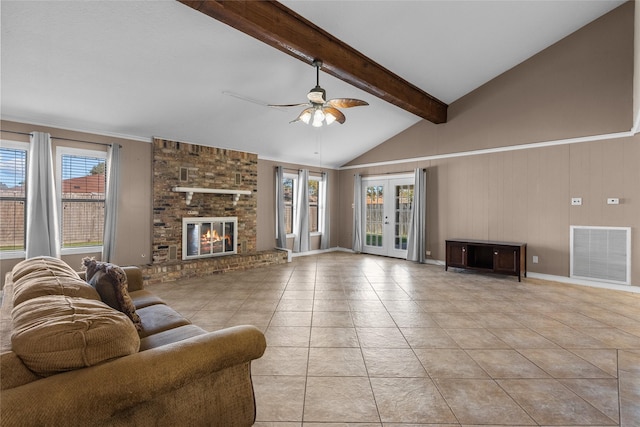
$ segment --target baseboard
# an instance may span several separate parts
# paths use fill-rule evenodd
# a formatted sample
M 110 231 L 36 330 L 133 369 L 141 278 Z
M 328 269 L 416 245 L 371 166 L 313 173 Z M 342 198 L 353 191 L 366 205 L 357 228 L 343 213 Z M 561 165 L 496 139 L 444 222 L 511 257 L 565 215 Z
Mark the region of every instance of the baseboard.
M 585 286 L 592 287 L 636 293 L 640 293 L 640 286 L 632 285 L 622 285 L 578 279 L 563 276 L 559 276 L 537 273 L 531 272 L 527 272 L 527 277 L 532 278 L 563 283 Z

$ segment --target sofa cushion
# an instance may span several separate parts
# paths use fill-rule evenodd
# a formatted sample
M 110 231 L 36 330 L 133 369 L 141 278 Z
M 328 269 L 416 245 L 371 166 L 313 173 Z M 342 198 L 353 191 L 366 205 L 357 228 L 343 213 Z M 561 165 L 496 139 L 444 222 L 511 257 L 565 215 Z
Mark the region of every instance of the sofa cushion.
M 127 276 L 121 267 L 110 263 L 99 262 L 92 258 L 83 258 L 83 264 L 86 269 L 86 278 L 89 284 L 95 288 L 103 302 L 111 307 L 124 313 L 131 319 L 137 330 L 141 330 L 141 322 L 140 318 L 136 312 L 135 306 L 128 292 Z
M 81 279 L 77 278 L 61 276 L 53 277 L 48 277 L 40 272 L 33 272 L 24 276 L 14 282 L 14 296 L 13 305 L 16 306 L 27 300 L 48 295 L 64 295 L 72 297 L 78 297 L 100 301 L 99 293 L 90 285 Z
M 181 326 L 151 335 L 141 339 L 140 344 L 140 351 L 142 351 L 158 347 L 187 339 L 207 333 L 207 331 L 193 324 Z
M 129 294 L 137 310 L 151 305 L 162 304 L 166 304 L 166 302 L 156 295 L 151 292 L 147 290 L 143 289 L 143 290 L 134 291 L 130 291 Z
M 11 341 L 13 350 L 28 368 L 39 375 L 46 376 L 61 372 L 98 364 L 104 361 L 134 353 L 139 350 L 140 340 L 135 327 L 127 316 L 99 301 L 60 295 L 53 295 L 29 299 L 12 310 L 13 330 Z
M 23 260 L 14 266 L 12 270 L 12 278 L 15 282 L 25 275 L 35 271 L 48 271 L 50 276 L 55 276 L 59 275 L 68 276 L 79 278 L 78 274 L 67 264 L 63 261 L 57 258 L 46 256 L 39 256 Z
M 139 332 L 140 337 L 142 338 L 164 331 L 181 326 L 191 324 L 191 322 L 182 316 L 170 307 L 164 304 L 155 304 L 139 309 L 138 312 L 142 320 L 142 328 Z

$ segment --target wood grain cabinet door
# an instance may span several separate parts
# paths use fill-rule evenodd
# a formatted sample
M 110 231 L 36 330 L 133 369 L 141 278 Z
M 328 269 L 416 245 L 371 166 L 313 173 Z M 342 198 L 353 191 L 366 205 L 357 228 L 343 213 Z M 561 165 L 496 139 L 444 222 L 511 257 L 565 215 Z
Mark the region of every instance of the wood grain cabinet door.
M 447 261 L 447 267 L 465 267 L 467 262 L 466 258 L 467 252 L 467 248 L 465 244 L 458 243 L 454 242 L 447 242 L 446 252 L 447 251 L 446 257 Z
M 518 273 L 519 259 L 520 258 L 518 249 L 503 247 L 494 247 L 493 254 L 494 259 L 493 262 L 494 263 L 493 268 L 494 272 L 499 273 L 512 273 L 510 274 Z

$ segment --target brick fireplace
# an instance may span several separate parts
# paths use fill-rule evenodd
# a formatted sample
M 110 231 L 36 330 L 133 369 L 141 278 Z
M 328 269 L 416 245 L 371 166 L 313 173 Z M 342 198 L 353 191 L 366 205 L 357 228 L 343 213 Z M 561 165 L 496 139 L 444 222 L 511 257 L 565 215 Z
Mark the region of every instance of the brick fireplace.
M 153 147 L 153 263 L 144 269 L 150 283 L 176 280 L 182 278 L 203 276 L 222 271 L 251 268 L 260 265 L 286 262 L 286 254 L 278 251 L 256 251 L 257 217 L 257 155 L 250 153 L 154 138 Z M 194 259 L 183 252 L 183 220 L 207 218 L 234 217 L 238 223 L 234 223 L 235 237 L 231 247 L 227 246 L 227 256 L 198 257 Z M 242 195 L 236 198 L 227 194 L 194 193 L 188 203 L 184 192 L 173 191 L 173 187 L 192 187 L 210 189 L 241 190 L 250 191 L 250 195 Z

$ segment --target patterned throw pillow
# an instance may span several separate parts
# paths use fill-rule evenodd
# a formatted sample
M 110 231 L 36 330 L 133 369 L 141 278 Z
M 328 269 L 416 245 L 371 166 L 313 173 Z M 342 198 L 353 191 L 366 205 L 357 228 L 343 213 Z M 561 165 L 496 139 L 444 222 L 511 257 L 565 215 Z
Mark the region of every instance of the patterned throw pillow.
M 138 331 L 142 329 L 141 319 L 136 312 L 134 304 L 128 293 L 128 286 L 127 277 L 122 268 L 114 264 L 96 261 L 94 258 L 85 257 L 83 260 L 83 266 L 86 271 L 86 281 L 95 288 L 104 303 L 115 309 L 124 313 L 131 319 Z

